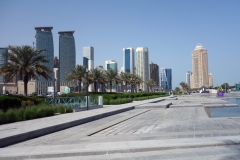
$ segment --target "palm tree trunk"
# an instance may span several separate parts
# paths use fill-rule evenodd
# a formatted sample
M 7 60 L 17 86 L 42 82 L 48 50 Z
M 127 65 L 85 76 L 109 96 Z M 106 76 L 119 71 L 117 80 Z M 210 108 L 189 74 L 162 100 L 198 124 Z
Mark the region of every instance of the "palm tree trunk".
M 26 74 L 23 79 L 24 83 L 24 95 L 27 96 L 27 90 L 28 86 L 27 88 L 28 80 L 28 76 Z
M 78 86 L 79 84 L 78 91 L 80 94 L 81 90 L 81 81 L 79 79 Z
M 97 84 L 98 83 L 94 82 L 94 86 L 95 94 L 97 91 Z
M 110 94 L 112 91 L 112 80 L 110 83 Z

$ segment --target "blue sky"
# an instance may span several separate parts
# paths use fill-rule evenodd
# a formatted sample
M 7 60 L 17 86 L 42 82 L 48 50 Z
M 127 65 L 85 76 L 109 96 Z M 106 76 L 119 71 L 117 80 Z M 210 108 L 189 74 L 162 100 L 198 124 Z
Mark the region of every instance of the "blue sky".
M 135 48 L 144 46 L 149 48 L 149 59 L 159 65 L 159 67 L 172 68 L 173 72 L 173 87 L 178 86 L 181 81 L 185 81 L 185 73 L 192 70 L 191 53 L 197 44 L 201 43 L 208 53 L 209 72 L 214 75 L 214 86 L 227 82 L 231 85 L 240 82 L 240 10 L 240 0 L 137 0 L 53 0 L 0 0 L 0 17 L 1 21 L 0 30 L 0 47 L 4 47 L 10 45 L 31 45 L 35 38 L 35 32 L 34 27 L 39 26 L 53 26 L 54 48 L 54 54 L 58 57 L 58 31 L 75 30 L 74 36 L 75 36 L 77 64 L 82 64 L 82 51 L 84 46 L 93 46 L 95 50 L 95 60 L 94 65 L 104 65 L 105 60 L 117 60 L 119 70 L 123 62 L 122 48 L 131 47 Z

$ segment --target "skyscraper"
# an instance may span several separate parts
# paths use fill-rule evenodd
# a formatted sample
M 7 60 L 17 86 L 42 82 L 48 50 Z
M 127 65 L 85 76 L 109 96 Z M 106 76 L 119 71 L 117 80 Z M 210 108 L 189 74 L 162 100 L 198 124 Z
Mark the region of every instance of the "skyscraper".
M 186 74 L 186 82 L 190 88 L 191 85 L 191 79 L 190 81 L 192 73 L 193 72 L 187 71 Z
M 8 60 L 6 56 L 4 56 L 4 53 L 8 52 L 8 48 L 0 48 L 0 69 L 5 66 Z M 0 83 L 4 83 L 4 76 L 0 76 Z
M 208 67 L 208 54 L 207 50 L 205 50 L 201 44 L 198 44 L 192 53 L 192 67 L 191 84 L 191 88 L 199 88 L 203 86 L 208 87 L 209 85 Z
M 59 61 L 58 57 L 54 57 L 54 68 L 59 68 Z
M 107 70 L 111 69 L 117 71 L 118 70 L 117 66 L 118 68 L 117 63 L 115 60 L 108 60 L 106 61 L 105 62 L 105 69 Z
M 140 47 L 136 49 L 136 74 L 140 76 L 145 83 L 143 83 L 141 84 L 139 89 L 144 90 L 142 91 L 147 91 L 147 87 L 146 83 L 149 79 L 149 57 L 148 48 L 146 47 Z
M 150 66 L 150 79 L 154 80 L 157 86 L 159 86 L 159 66 L 157 64 L 151 63 Z
M 109 60 L 105 61 L 105 70 L 110 70 L 111 69 L 116 71 L 117 73 L 118 69 L 117 62 L 114 60 Z M 112 91 L 115 92 L 116 92 L 116 83 L 113 82 L 112 85 Z M 108 92 L 110 89 L 110 85 L 108 82 L 107 87 Z
M 123 48 L 123 64 L 124 72 L 128 72 L 132 74 L 134 73 L 134 64 L 135 66 L 134 61 L 134 49 L 132 48 Z
M 91 46 L 86 46 L 88 47 L 83 47 L 83 66 L 87 67 L 89 69 L 87 70 L 94 69 L 94 48 Z
M 211 73 L 207 76 L 209 76 L 209 87 L 213 87 L 213 75 Z
M 88 70 L 94 69 L 94 48 L 91 46 L 85 46 L 87 47 L 83 47 L 83 67 L 84 65 L 87 69 L 88 67 Z M 91 83 L 88 88 L 88 90 L 90 93 L 93 89 L 93 85 Z M 87 91 L 87 89 L 85 88 L 82 89 L 85 91 Z
M 170 68 L 161 68 L 161 85 L 162 89 L 166 92 L 170 92 L 172 89 L 172 69 Z
M 74 37 L 73 35 L 74 31 L 60 31 L 62 32 L 58 32 L 59 36 L 59 66 L 60 82 L 60 86 L 69 86 L 73 83 L 68 83 L 66 80 L 66 75 L 76 64 L 76 59 L 75 42 Z
M 47 87 L 49 86 L 53 86 L 54 76 L 54 51 L 53 38 L 51 30 L 54 28 L 52 27 L 35 27 L 36 33 L 36 49 L 43 50 L 45 50 L 46 51 L 41 54 L 47 57 L 47 60 L 50 62 L 43 64 L 47 67 L 52 70 L 52 72 L 49 76 L 52 78 L 48 80 L 45 79 L 41 76 L 38 77 L 37 86 L 37 90 L 38 94 L 47 93 Z

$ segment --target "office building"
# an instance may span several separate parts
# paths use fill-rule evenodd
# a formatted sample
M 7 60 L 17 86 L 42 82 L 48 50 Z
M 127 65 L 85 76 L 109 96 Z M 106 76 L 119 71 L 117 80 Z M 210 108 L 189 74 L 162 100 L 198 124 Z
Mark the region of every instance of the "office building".
M 54 57 L 54 68 L 59 68 L 59 61 L 58 57 Z
M 191 85 L 191 78 L 192 72 L 188 71 L 186 73 L 186 82 L 190 88 Z
M 140 47 L 136 49 L 136 74 L 140 76 L 144 82 L 144 83 L 141 84 L 139 90 L 146 91 L 148 90 L 146 83 L 149 79 L 149 55 L 148 48 L 146 47 Z
M 12 77 L 9 81 L 5 83 L 5 81 L 4 76 L 0 76 L 0 94 L 16 94 L 17 92 L 17 88 L 16 84 L 18 79 L 19 79 L 19 76 L 16 75 Z M 8 52 L 8 48 L 0 48 L 0 68 L 4 67 L 8 61 L 8 59 L 5 55 L 4 57 L 4 53 Z
M 118 69 L 117 62 L 114 60 L 108 60 L 106 61 L 105 62 L 105 69 L 107 70 L 111 69 L 117 71 Z
M 8 60 L 6 56 L 4 56 L 4 53 L 8 52 L 8 48 L 0 48 L 0 69 L 5 66 Z M 0 83 L 4 83 L 4 76 L 0 76 Z
M 209 76 L 209 87 L 213 87 L 213 75 L 211 73 L 207 76 Z
M 124 72 L 128 72 L 132 74 L 134 73 L 134 64 L 135 66 L 134 61 L 134 49 L 132 48 L 123 48 L 123 66 Z
M 60 86 L 64 86 L 73 87 L 72 85 L 75 85 L 71 82 L 67 82 L 66 78 L 66 74 L 70 72 L 70 71 L 76 64 L 76 57 L 75 42 L 74 37 L 73 35 L 74 31 L 60 31 L 59 33 L 58 31 L 59 37 L 59 62 Z
M 111 69 L 116 71 L 117 73 L 118 69 L 118 66 L 116 61 L 114 60 L 108 60 L 106 61 L 105 62 L 105 70 L 110 70 Z M 117 91 L 116 87 L 117 89 L 116 85 L 117 84 L 113 82 L 112 85 L 112 92 L 116 92 Z M 107 91 L 110 91 L 110 85 L 108 82 L 107 87 Z
M 201 44 L 198 44 L 194 50 L 193 49 L 192 56 L 192 67 L 191 84 L 191 88 L 199 88 L 203 86 L 208 87 L 209 85 L 208 67 L 208 53 Z
M 53 72 L 48 75 L 52 78 L 47 80 L 44 77 L 40 76 L 38 78 L 36 88 L 37 86 L 37 92 L 38 94 L 47 93 L 47 89 L 49 86 L 53 86 L 54 76 L 54 51 L 53 38 L 51 30 L 54 28 L 52 27 L 35 27 L 36 33 L 35 37 L 36 39 L 36 49 L 41 50 L 45 50 L 45 52 L 42 52 L 42 55 L 46 56 L 49 62 L 44 64 L 44 65 L 50 69 Z
M 154 64 L 153 61 L 150 65 L 150 79 L 154 80 L 157 86 L 159 86 L 159 66 L 156 64 Z
M 88 71 L 92 69 L 94 69 L 94 48 L 91 46 L 85 46 L 87 47 L 83 47 L 83 67 L 84 65 L 87 69 L 88 67 Z M 93 88 L 93 87 L 92 83 L 90 86 L 89 84 L 88 91 L 91 92 L 92 92 Z M 85 88 L 82 89 L 86 92 L 88 90 Z
M 91 46 L 86 46 L 88 47 L 83 47 L 83 66 L 87 67 L 89 69 L 87 70 L 94 69 L 94 48 Z
M 161 74 L 160 72 L 161 76 L 161 80 L 160 81 L 162 82 L 160 82 L 162 90 L 165 92 L 170 92 L 172 89 L 172 69 L 170 68 L 161 68 L 160 70 Z

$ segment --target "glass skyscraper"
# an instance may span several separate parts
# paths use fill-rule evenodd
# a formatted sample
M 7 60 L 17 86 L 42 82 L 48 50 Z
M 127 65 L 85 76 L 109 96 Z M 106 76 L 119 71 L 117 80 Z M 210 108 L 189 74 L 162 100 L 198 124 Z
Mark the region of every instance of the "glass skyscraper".
M 166 92 L 170 92 L 172 89 L 172 69 L 170 68 L 161 68 L 161 85 L 162 89 Z
M 128 72 L 133 74 L 134 72 L 134 52 L 133 48 L 123 48 L 123 64 L 124 72 Z
M 60 31 L 62 32 L 58 32 L 59 36 L 59 66 L 60 82 L 60 86 L 68 86 L 66 79 L 66 75 L 76 64 L 76 57 L 75 42 L 74 37 L 73 35 L 74 31 Z
M 94 60 L 94 48 L 91 46 L 86 46 L 88 47 L 83 47 L 83 66 L 87 67 L 89 70 L 94 68 L 94 64 L 93 66 Z M 93 64 L 88 64 L 91 63 Z
M 40 76 L 38 77 L 37 86 L 37 91 L 39 94 L 43 93 L 47 93 L 47 87 L 49 86 L 53 86 L 54 76 L 54 55 L 54 51 L 53 38 L 51 30 L 54 28 L 52 27 L 35 27 L 36 33 L 36 49 L 43 50 L 45 50 L 46 51 L 42 53 L 42 55 L 46 56 L 49 62 L 44 64 L 47 67 L 52 70 L 52 72 L 49 76 L 52 78 L 47 80 L 43 78 L 45 77 Z
M 7 57 L 3 55 L 4 53 L 8 52 L 8 48 L 0 48 L 0 68 L 4 67 L 6 65 L 7 61 Z M 4 76 L 0 76 L 0 83 L 4 83 Z

